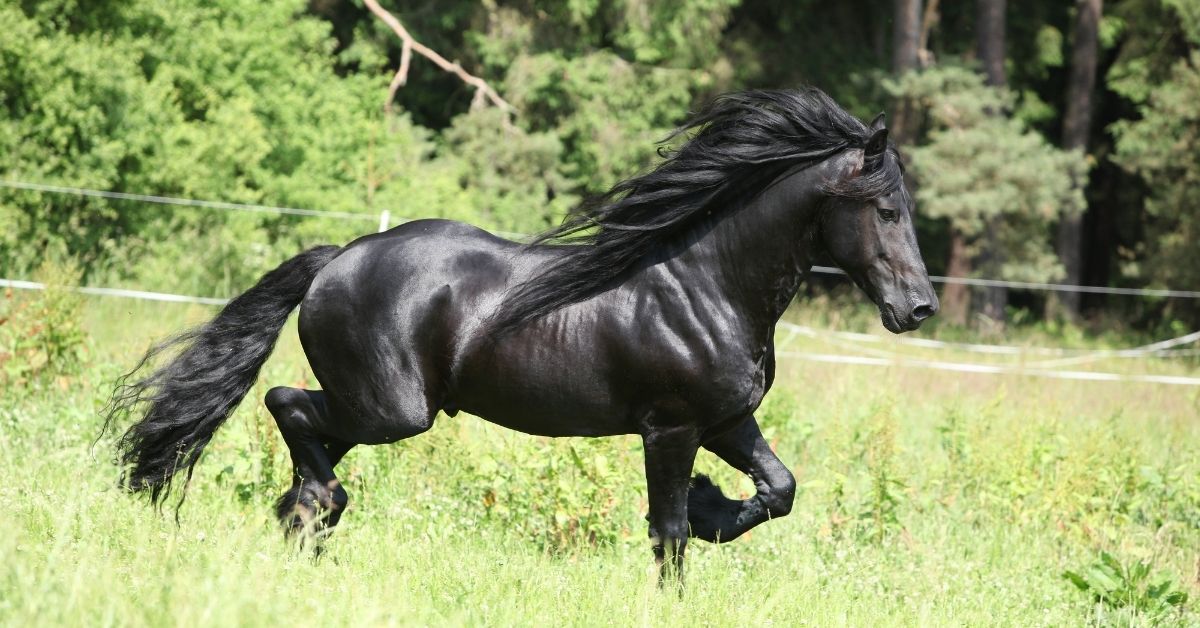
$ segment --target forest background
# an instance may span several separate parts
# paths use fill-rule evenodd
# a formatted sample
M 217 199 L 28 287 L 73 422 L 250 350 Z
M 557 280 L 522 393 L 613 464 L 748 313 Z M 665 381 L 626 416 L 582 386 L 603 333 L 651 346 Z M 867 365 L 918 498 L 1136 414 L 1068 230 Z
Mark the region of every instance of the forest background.
M 388 2 L 386 7 L 416 40 L 484 81 L 511 110 L 476 96 L 476 88 L 417 53 L 410 60 L 405 83 L 387 97 L 405 46 L 388 25 L 359 0 L 220 0 L 213 2 L 118 0 L 8 1 L 0 9 L 0 178 L 10 181 L 358 213 L 364 221 L 181 208 L 9 188 L 0 188 L 0 277 L 29 278 L 49 261 L 74 264 L 83 283 L 228 297 L 304 246 L 349 240 L 372 229 L 382 209 L 400 219 L 441 216 L 510 232 L 535 233 L 556 223 L 576 202 L 656 163 L 656 146 L 687 114 L 721 92 L 749 88 L 821 87 L 863 119 L 887 109 L 919 202 L 919 236 L 932 274 L 1125 287 L 1195 288 L 1200 282 L 1194 244 L 1200 232 L 1200 0 L 897 2 L 784 0 L 625 0 Z M 946 320 L 957 322 L 1072 319 L 1096 326 L 1122 325 L 1151 332 L 1200 322 L 1200 310 L 1191 301 L 1067 295 L 947 286 L 942 294 Z

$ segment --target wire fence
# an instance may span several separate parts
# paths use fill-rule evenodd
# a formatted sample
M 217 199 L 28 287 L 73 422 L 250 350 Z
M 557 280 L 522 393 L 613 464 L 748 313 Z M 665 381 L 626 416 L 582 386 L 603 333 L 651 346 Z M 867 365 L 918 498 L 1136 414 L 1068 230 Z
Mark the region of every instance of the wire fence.
M 378 216 L 370 214 L 249 204 L 237 203 L 119 192 L 7 180 L 0 180 L 0 187 L 70 195 L 171 205 L 197 207 L 201 208 L 316 217 L 325 217 L 344 220 L 361 220 L 375 222 Z
M 1079 356 L 1134 357 L 1169 356 L 1174 348 L 1200 341 L 1200 331 L 1134 348 L 1105 350 L 1067 348 L 966 343 L 902 336 L 887 338 L 871 334 L 814 328 L 783 321 L 778 326 L 790 332 L 816 337 L 830 337 L 872 344 L 894 344 L 941 350 L 954 350 L 974 353 L 1013 356 Z
M 118 288 L 63 286 L 61 287 L 74 292 L 90 295 L 128 298 L 141 300 L 178 303 L 190 303 L 222 306 L 228 303 L 229 299 L 183 295 Z M 44 290 L 48 287 L 42 283 L 22 280 L 0 279 L 0 288 L 8 288 L 24 290 Z
M 999 375 L 1018 375 L 1031 377 L 1101 382 L 1128 382 L 1162 384 L 1193 387 L 1200 386 L 1200 378 L 1194 377 L 1167 375 L 1128 374 L 1090 371 L 1073 371 L 990 364 L 968 363 L 930 360 L 915 358 L 892 358 L 792 351 L 782 351 L 775 354 L 781 357 L 820 362 L 886 367 L 906 367 L 968 373 Z
M 1107 358 L 1170 357 L 1195 354 L 1176 349 L 1200 341 L 1200 331 L 1130 349 L 1095 350 L 950 342 L 923 338 L 898 337 L 887 340 L 875 335 L 808 327 L 784 321 L 778 325 L 789 334 L 777 347 L 776 356 L 810 361 L 868 366 L 894 366 L 970 373 L 1019 375 L 1033 377 L 1089 381 L 1132 382 L 1200 387 L 1200 378 L 1168 375 L 1153 375 L 1061 370 L 1054 367 L 1091 362 Z M 0 187 L 52 193 L 201 208 L 330 218 L 335 219 L 377 222 L 379 232 L 388 229 L 394 221 L 407 222 L 411 218 L 393 218 L 389 210 L 373 214 L 247 204 L 128 193 L 7 180 L 0 180 Z M 1014 365 L 932 360 L 872 349 L 870 356 L 790 351 L 784 348 L 798 334 L 837 342 L 876 345 L 885 344 L 1023 358 L 1030 356 L 1063 356 L 1056 359 Z M 931 276 L 933 282 L 1034 290 L 1178 298 L 1200 298 L 1200 291 L 1157 289 L 1140 289 L 1008 281 L 971 278 Z M 222 306 L 230 299 L 155 292 L 123 288 L 62 286 L 80 294 L 151 301 Z M 0 288 L 27 290 L 45 290 L 48 286 L 38 282 L 0 278 Z M 844 275 L 840 269 L 815 265 L 811 271 L 818 273 Z M 534 237 L 528 234 L 495 232 L 516 239 Z
M 777 327 L 788 332 L 776 345 L 776 356 L 810 361 L 868 366 L 886 366 L 996 375 L 1018 375 L 1030 377 L 1089 381 L 1135 382 L 1190 386 L 1200 386 L 1200 378 L 1185 376 L 1114 373 L 1108 372 L 1063 370 L 1057 367 L 1083 364 L 1113 358 L 1142 358 L 1185 357 L 1197 355 L 1196 350 L 1176 348 L 1200 342 L 1200 331 L 1128 349 L 1079 349 L 962 343 L 903 337 L 884 338 L 874 335 L 814 328 L 783 321 Z M 917 346 L 928 349 L 939 349 L 985 353 L 1012 358 L 1012 362 L 1002 364 L 937 360 L 885 350 L 876 347 L 889 344 L 899 346 Z M 850 352 L 834 354 L 789 350 L 788 346 L 799 335 L 819 340 Z M 1028 361 L 1029 356 L 1074 353 L 1068 358 Z
M 1013 289 L 1115 295 L 1178 298 L 1192 299 L 1200 297 L 1200 291 L 1145 288 L 1129 288 L 1015 281 L 964 277 L 953 277 L 930 275 L 930 280 L 935 283 L 968 285 L 983 287 L 1001 287 Z M 815 273 L 835 275 L 845 275 L 844 271 L 838 268 L 823 266 L 813 266 L 811 270 Z

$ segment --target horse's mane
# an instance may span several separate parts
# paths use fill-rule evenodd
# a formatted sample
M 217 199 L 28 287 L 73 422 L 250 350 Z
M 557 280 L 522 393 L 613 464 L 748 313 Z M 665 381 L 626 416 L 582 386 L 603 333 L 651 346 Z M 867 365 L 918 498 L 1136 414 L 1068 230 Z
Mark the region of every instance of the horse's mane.
M 675 130 L 658 150 L 666 159 L 653 170 L 618 183 L 610 191 L 579 206 L 557 227 L 538 235 L 530 246 L 542 243 L 577 244 L 558 260 L 540 271 L 531 279 L 509 290 L 489 323 L 496 337 L 570 304 L 579 302 L 602 290 L 644 256 L 679 237 L 709 213 L 750 200 L 787 169 L 815 165 L 848 148 L 862 148 L 873 132 L 861 121 L 847 112 L 821 90 L 808 87 L 791 90 L 758 90 L 722 95 Z M 865 165 L 860 175 L 825 187 L 826 194 L 864 200 L 884 195 L 899 186 L 904 176 L 895 151 L 889 148 L 875 163 Z M 687 139 L 677 150 L 666 149 L 666 143 L 679 138 Z

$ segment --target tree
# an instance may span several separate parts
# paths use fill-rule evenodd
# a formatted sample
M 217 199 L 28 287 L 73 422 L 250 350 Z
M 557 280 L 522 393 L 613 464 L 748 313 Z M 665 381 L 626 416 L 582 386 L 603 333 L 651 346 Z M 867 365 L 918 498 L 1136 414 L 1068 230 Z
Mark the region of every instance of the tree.
M 1140 55 L 1124 59 L 1130 66 L 1118 65 L 1113 68 L 1124 94 L 1137 102 L 1140 119 L 1119 121 L 1110 127 L 1117 137 L 1115 161 L 1141 178 L 1150 192 L 1144 200 L 1145 235 L 1134 263 L 1126 263 L 1123 271 L 1153 285 L 1175 287 L 1200 285 L 1200 266 L 1196 262 L 1196 244 L 1200 239 L 1200 165 L 1200 115 L 1200 4 L 1193 0 L 1164 0 L 1162 4 L 1171 9 L 1168 31 L 1177 30 L 1185 52 L 1162 69 L 1162 60 Z M 1200 311 L 1193 302 L 1172 302 L 1167 303 L 1167 314 L 1195 322 L 1200 321 Z M 1148 54 L 1166 47 L 1160 42 Z
M 988 85 L 999 88 L 1004 88 L 1007 84 L 1005 68 L 1005 21 L 1006 0 L 977 0 L 977 54 L 982 64 Z M 981 288 L 983 314 L 994 321 L 1003 321 L 1005 317 L 1004 309 L 1007 303 L 1007 289 L 998 285 Z M 986 231 L 986 244 L 979 252 L 978 265 L 995 266 L 1004 264 L 999 238 L 999 225 L 988 224 Z
M 1006 54 L 1005 37 L 1006 19 L 1005 21 L 1006 0 L 977 0 L 977 19 L 976 24 L 977 46 L 976 50 L 987 80 L 987 84 L 996 87 L 1004 87 L 1007 83 L 1004 63 Z
M 892 70 L 895 75 L 900 75 L 919 67 L 919 58 L 922 12 L 922 0 L 894 0 L 894 20 Z
M 922 31 L 922 0 L 894 0 L 894 15 L 892 69 L 893 75 L 897 77 L 920 68 L 921 35 Z M 894 102 L 892 119 L 890 125 L 895 143 L 903 145 L 908 143 L 912 134 L 915 114 L 910 103 L 899 99 Z
M 1077 0 L 1075 24 L 1070 67 L 1067 84 L 1063 118 L 1062 147 L 1067 150 L 1078 150 L 1086 155 L 1091 127 L 1093 94 L 1095 90 L 1099 43 L 1099 29 L 1103 0 Z M 1079 214 L 1065 214 L 1057 227 L 1057 251 L 1065 272 L 1065 282 L 1072 284 L 1081 284 L 1083 265 L 1082 254 L 1083 216 Z M 1059 303 L 1064 314 L 1077 318 L 1080 308 L 1080 295 L 1076 293 L 1055 294 L 1054 300 Z M 1087 181 L 1077 181 L 1075 186 L 1083 188 Z

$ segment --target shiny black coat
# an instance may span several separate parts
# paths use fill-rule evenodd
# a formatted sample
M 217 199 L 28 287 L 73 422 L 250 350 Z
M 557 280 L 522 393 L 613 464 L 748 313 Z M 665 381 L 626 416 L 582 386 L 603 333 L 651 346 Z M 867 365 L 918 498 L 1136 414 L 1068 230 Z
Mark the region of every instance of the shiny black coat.
M 314 248 L 286 262 L 228 305 L 212 322 L 150 351 L 182 346 L 179 356 L 156 371 L 117 389 L 108 420 L 142 406 L 146 412 L 120 441 L 129 486 L 161 499 L 179 469 L 192 469 L 203 447 L 252 385 L 291 309 L 300 305 L 299 337 L 322 390 L 272 388 L 265 400 L 293 456 L 293 486 L 278 502 L 279 515 L 292 530 L 335 525 L 349 500 L 333 469 L 351 446 L 394 442 L 428 430 L 441 410 L 452 416 L 462 411 L 522 432 L 548 436 L 641 435 L 645 451 L 651 539 L 665 573 L 680 569 L 688 536 L 716 542 L 732 540 L 762 521 L 789 513 L 796 481 L 763 439 L 753 414 L 774 380 L 774 328 L 822 248 L 878 305 L 882 323 L 894 333 L 914 329 L 938 307 L 915 240 L 911 200 L 881 118 L 865 126 L 815 89 L 789 92 L 752 92 L 723 98 L 684 127 L 697 133 L 659 168 L 623 183 L 551 235 L 557 237 L 599 226 L 579 244 L 516 244 L 463 223 L 423 219 L 337 247 Z M 690 478 L 695 455 L 701 445 L 753 479 L 758 493 L 746 500 L 729 500 L 705 477 Z

